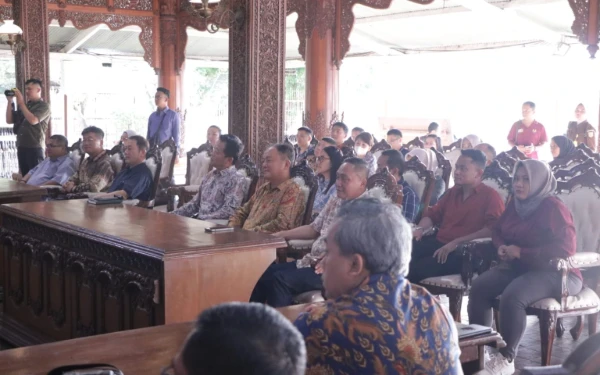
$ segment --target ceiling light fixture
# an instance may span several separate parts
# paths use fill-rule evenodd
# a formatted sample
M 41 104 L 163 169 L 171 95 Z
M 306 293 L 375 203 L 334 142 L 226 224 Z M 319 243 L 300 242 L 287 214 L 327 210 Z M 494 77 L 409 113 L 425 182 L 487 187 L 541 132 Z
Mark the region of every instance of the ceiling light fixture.
M 208 33 L 216 33 L 222 28 L 230 28 L 243 25 L 245 20 L 245 9 L 240 7 L 234 11 L 231 8 L 229 4 L 229 0 L 219 0 L 221 1 L 209 0 L 194 1 L 188 0 L 183 0 L 182 5 L 182 9 L 192 16 L 201 18 L 205 20 Z

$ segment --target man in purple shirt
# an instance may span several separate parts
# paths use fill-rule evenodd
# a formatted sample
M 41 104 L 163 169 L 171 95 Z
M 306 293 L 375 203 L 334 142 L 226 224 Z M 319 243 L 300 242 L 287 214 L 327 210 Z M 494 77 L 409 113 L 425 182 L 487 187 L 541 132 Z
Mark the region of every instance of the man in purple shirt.
M 148 122 L 148 129 L 146 138 L 149 142 L 151 147 L 157 145 L 159 145 L 172 138 L 179 149 L 179 133 L 180 121 L 179 114 L 168 107 L 168 101 L 170 97 L 170 91 L 162 87 L 158 87 L 155 96 L 155 103 L 158 109 L 150 115 Z

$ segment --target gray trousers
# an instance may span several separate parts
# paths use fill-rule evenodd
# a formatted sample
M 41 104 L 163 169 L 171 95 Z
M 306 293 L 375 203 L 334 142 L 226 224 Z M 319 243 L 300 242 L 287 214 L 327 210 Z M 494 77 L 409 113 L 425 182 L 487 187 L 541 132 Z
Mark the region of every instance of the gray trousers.
M 500 295 L 500 333 L 507 345 L 499 351 L 506 358 L 510 360 L 516 358 L 517 348 L 526 328 L 526 308 L 531 304 L 544 298 L 559 298 L 561 294 L 561 276 L 560 272 L 549 270 L 531 271 L 524 273 L 503 265 L 485 272 L 473 281 L 469 296 L 468 309 L 469 323 L 487 326 L 491 326 L 493 319 L 492 308 L 495 298 Z M 568 277 L 567 288 L 570 295 L 575 295 L 582 290 L 582 280 L 571 273 Z

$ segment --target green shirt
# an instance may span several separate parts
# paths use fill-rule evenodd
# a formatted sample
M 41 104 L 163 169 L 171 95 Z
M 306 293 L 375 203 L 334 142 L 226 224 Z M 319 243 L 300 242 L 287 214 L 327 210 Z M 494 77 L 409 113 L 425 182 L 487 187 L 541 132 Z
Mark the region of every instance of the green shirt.
M 39 120 L 39 124 L 30 124 L 21 111 L 17 111 L 13 116 L 14 124 L 14 132 L 17 136 L 17 147 L 32 148 L 44 148 L 45 134 L 47 130 L 51 113 L 49 104 L 41 100 L 39 101 L 31 101 L 26 104 L 29 111 Z

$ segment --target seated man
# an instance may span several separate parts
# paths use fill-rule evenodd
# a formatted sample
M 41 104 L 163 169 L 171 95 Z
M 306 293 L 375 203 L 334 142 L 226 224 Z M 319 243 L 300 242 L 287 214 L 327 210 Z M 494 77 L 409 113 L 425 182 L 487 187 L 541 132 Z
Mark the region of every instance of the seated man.
M 398 184 L 402 186 L 403 195 L 402 206 L 402 212 L 405 218 L 408 222 L 413 223 L 417 217 L 420 207 L 420 203 L 419 198 L 416 193 L 404 179 L 403 174 L 405 170 L 405 163 L 403 155 L 398 150 L 385 150 L 381 155 L 377 161 L 378 169 L 381 169 L 387 167 L 391 174 L 395 177 Z
M 348 132 L 349 130 L 347 125 L 342 122 L 337 122 L 332 125 L 331 130 L 331 138 L 335 141 L 338 148 L 342 148 L 344 145 L 345 140 L 348 138 Z
M 324 137 L 319 141 L 317 145 L 314 149 L 314 153 L 316 157 L 320 157 L 323 156 L 323 152 L 324 148 L 331 146 L 337 146 L 335 140 L 329 137 Z
M 61 135 L 52 135 L 46 145 L 47 158 L 42 162 L 28 172 L 26 176 L 18 180 L 29 185 L 37 186 L 54 185 L 62 186 L 75 172 L 76 167 L 73 159 L 68 156 L 68 142 L 67 138 Z
M 182 348 L 172 361 L 171 365 L 163 370 L 161 374 L 192 375 L 230 375 L 249 374 L 272 375 L 304 375 L 306 366 L 306 351 L 303 339 L 296 328 L 280 313 L 271 307 L 260 304 L 243 304 L 234 302 L 211 307 L 200 314 L 194 327 L 185 341 Z
M 438 151 L 438 143 L 439 137 L 433 134 L 429 134 L 423 137 L 424 147 L 429 149 L 434 148 L 439 152 L 443 152 L 440 148 Z
M 428 133 L 424 136 L 419 138 L 425 143 L 425 147 L 428 148 L 435 147 L 438 152 L 443 152 L 441 143 L 441 139 L 438 135 L 440 126 L 435 122 L 431 122 L 428 127 Z M 431 145 L 433 141 L 435 144 Z
M 313 132 L 310 128 L 302 126 L 298 129 L 296 137 L 297 142 L 294 146 L 295 154 L 295 165 L 299 165 L 302 161 L 307 159 L 308 152 L 313 149 L 311 142 L 313 138 Z
M 284 144 L 277 144 L 266 150 L 263 156 L 262 170 L 264 178 L 267 182 L 258 189 L 250 200 L 236 211 L 229 221 L 229 226 L 269 233 L 273 233 L 294 228 L 300 225 L 305 208 L 304 195 L 299 185 L 290 178 L 290 170 L 294 157 L 294 152 L 291 146 Z
M 461 150 L 461 155 L 457 161 L 454 176 L 455 185 L 445 193 L 435 206 L 430 207 L 414 231 L 414 240 L 409 276 L 411 282 L 416 283 L 430 277 L 460 273 L 462 264 L 461 257 L 453 251 L 461 244 L 475 239 L 491 237 L 491 230 L 503 212 L 505 207 L 502 199 L 494 189 L 482 183 L 481 180 L 486 161 L 485 156 L 480 150 Z M 434 226 L 439 227 L 437 235 L 423 238 Z
M 220 135 L 211 155 L 211 165 L 215 168 L 202 179 L 198 193 L 193 200 L 173 212 L 177 215 L 191 217 L 197 216 L 199 220 L 228 220 L 241 205 L 244 199 L 247 189 L 245 176 L 237 173 L 235 165 L 239 158 L 244 148 L 240 139 L 234 135 Z
M 360 127 L 354 127 L 351 131 L 351 138 L 354 142 L 355 141 L 357 136 L 365 131 L 364 130 L 364 129 Z
M 154 186 L 152 173 L 146 164 L 146 156 L 149 146 L 148 141 L 141 136 L 137 135 L 128 138 L 124 145 L 124 153 L 126 165 L 117 175 L 109 189 L 106 195 L 115 196 L 120 196 L 124 199 L 136 199 L 147 202 L 151 200 Z
M 326 255 L 322 262 L 324 293 L 328 300 L 325 304 L 313 306 L 309 311 L 300 315 L 294 324 L 304 336 L 307 349 L 307 374 L 438 374 L 442 375 L 462 374 L 457 329 L 451 317 L 437 299 L 423 288 L 409 283 L 406 279 L 411 253 L 411 235 L 409 226 L 402 216 L 400 208 L 371 199 L 358 199 L 344 205 L 340 208 L 336 219 L 329 229 L 326 241 Z
M 391 129 L 387 132 L 387 136 L 386 140 L 389 145 L 390 143 L 391 149 L 399 151 L 403 154 L 401 155 L 405 155 L 407 154 L 409 150 L 405 147 L 403 147 L 403 143 L 402 140 L 403 136 L 402 132 L 398 129 Z
M 108 190 L 114 178 L 114 171 L 110 163 L 110 157 L 103 148 L 103 143 L 104 133 L 101 129 L 94 126 L 91 126 L 84 129 L 82 133 L 82 146 L 83 152 L 89 155 L 86 159 L 82 161 L 78 171 L 62 186 L 67 193 L 102 192 Z
M 325 240 L 329 227 L 334 218 L 339 207 L 345 202 L 357 198 L 365 193 L 366 189 L 368 170 L 368 166 L 363 160 L 356 158 L 349 158 L 338 168 L 336 182 L 337 196 L 331 198 L 319 215 L 312 224 L 274 234 L 289 240 L 305 240 L 316 239 L 312 246 L 311 253 L 306 255 L 303 259 L 293 262 L 272 264 L 261 277 L 255 287 L 251 297 L 252 302 L 265 302 L 275 307 L 279 307 L 291 305 L 293 296 L 308 291 L 322 289 L 321 276 L 312 268 L 325 254 L 326 247 Z
M 486 166 L 489 166 L 496 157 L 497 156 L 496 151 L 492 145 L 485 143 L 481 143 L 474 147 L 474 149 L 482 151 L 486 156 Z

